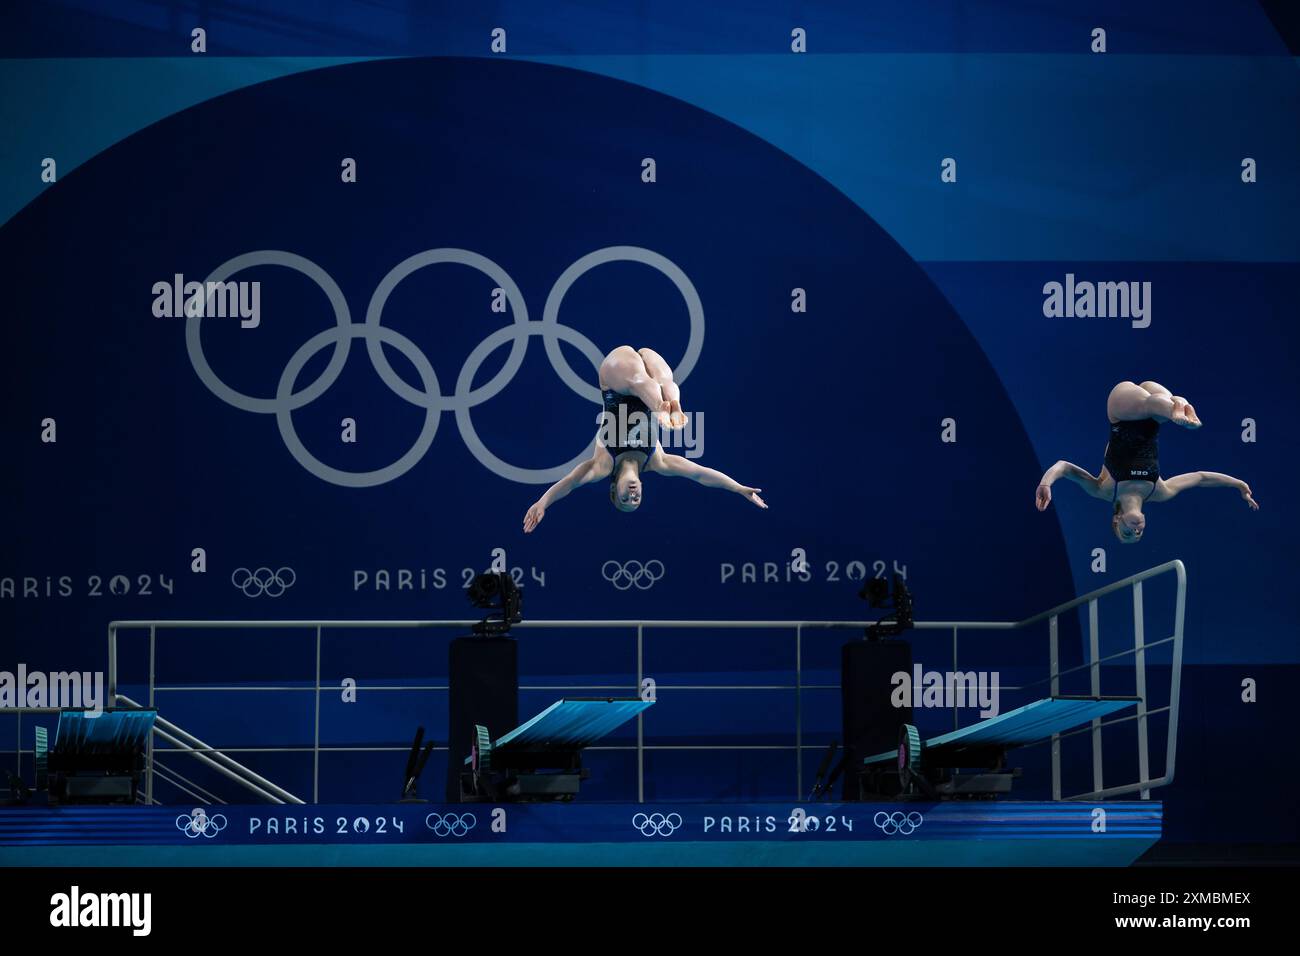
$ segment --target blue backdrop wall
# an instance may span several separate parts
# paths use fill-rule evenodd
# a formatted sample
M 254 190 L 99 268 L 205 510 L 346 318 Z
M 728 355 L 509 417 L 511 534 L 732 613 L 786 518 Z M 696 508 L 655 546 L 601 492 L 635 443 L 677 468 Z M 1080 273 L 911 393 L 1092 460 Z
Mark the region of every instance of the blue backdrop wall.
M 1295 60 L 1260 6 L 1180 9 L 1179 28 L 1102 4 L 1089 19 L 1049 7 L 1032 17 L 995 3 L 845 13 L 808 3 L 650 16 L 579 10 L 393 8 L 390 27 L 340 11 L 308 31 L 294 15 L 173 4 L 164 23 L 142 10 L 106 15 L 80 4 L 18 9 L 3 42 L 6 220 L 0 228 L 10 321 L 4 353 L 7 530 L 0 558 L 0 667 L 102 670 L 110 618 L 460 618 L 468 613 L 462 586 L 500 547 L 523 585 L 529 618 L 855 619 L 862 577 L 901 567 L 926 620 L 1016 619 L 1174 557 L 1190 568 L 1180 778 L 1166 794 L 1170 832 L 1179 839 L 1296 840 L 1295 810 L 1280 789 L 1252 819 L 1224 822 L 1237 786 L 1220 762 L 1257 765 L 1295 754 L 1282 697 L 1299 664 L 1285 596 L 1295 572 L 1293 474 L 1297 185 L 1282 173 L 1297 153 Z M 390 798 L 413 727 L 445 730 L 445 699 L 441 687 L 449 635 L 332 631 L 322 648 L 322 684 L 362 683 L 356 704 L 325 694 L 319 732 L 329 750 L 313 773 L 315 635 L 257 631 L 163 634 L 155 663 L 164 713 L 290 788 L 334 801 Z M 838 729 L 837 634 L 808 637 L 803 712 L 795 715 L 793 636 L 782 631 L 652 633 L 645 668 L 662 686 L 647 726 L 646 795 L 663 799 L 793 796 L 795 720 L 802 720 L 805 771 Z M 522 513 L 593 434 L 594 357 L 622 344 L 654 347 L 682 372 L 684 405 L 703 414 L 703 461 L 763 490 L 771 510 L 686 482 L 652 478 L 636 515 L 615 513 L 602 486 L 576 491 L 525 537 Z M 1146 541 L 1125 549 L 1109 534 L 1107 508 L 1062 484 L 1050 513 L 1032 508 L 1036 480 L 1057 457 L 1100 467 L 1106 394 L 1116 380 L 1152 378 L 1195 400 L 1206 428 L 1163 435 L 1163 469 L 1227 471 L 1250 480 L 1263 509 L 1251 514 L 1232 491 L 1196 492 L 1152 511 Z M 549 703 L 560 686 L 632 688 L 636 677 L 634 636 L 627 630 L 524 633 L 524 712 Z M 231 278 L 261 282 L 261 324 L 154 316 L 154 283 L 202 279 L 238 256 L 269 250 L 299 258 L 250 265 Z M 1070 274 L 1096 281 L 1151 282 L 1152 323 L 1044 317 L 1043 285 Z M 972 642 L 968 666 L 1038 677 L 1047 654 L 1040 635 Z M 593 754 L 593 799 L 635 795 L 635 756 L 617 748 Z M 149 666 L 143 634 L 123 635 L 123 682 L 138 695 Z M 663 575 L 620 590 L 609 565 L 654 561 Z M 1124 602 L 1102 610 L 1110 647 L 1132 640 Z M 925 667 L 946 667 L 947 639 L 919 636 L 914 648 Z M 257 568 L 286 569 L 272 594 L 236 585 Z M 1171 590 L 1152 585 L 1150 628 L 1168 628 Z M 457 249 L 456 259 L 393 274 L 410 256 Z M 1088 53 L 1092 26 L 1109 25 L 1114 54 Z M 3 722 L 11 762 L 31 732 Z M 788 53 L 791 26 L 807 28 L 811 53 Z M 210 54 L 189 53 L 191 27 L 209 29 Z M 491 55 L 489 30 L 508 28 L 508 52 Z M 42 158 L 75 157 L 42 183 Z M 1241 183 L 1240 161 L 1258 159 L 1259 182 Z M 940 181 L 943 158 L 957 158 L 957 183 Z M 1259 703 L 1242 703 L 1244 679 L 1259 681 Z M 1068 653 L 1078 659 L 1077 621 L 1067 621 Z M 343 158 L 357 160 L 357 182 L 341 181 Z M 340 441 L 342 419 L 355 420 L 357 442 Z M 792 550 L 802 548 L 811 568 L 791 571 Z M 212 688 L 290 687 L 256 695 Z

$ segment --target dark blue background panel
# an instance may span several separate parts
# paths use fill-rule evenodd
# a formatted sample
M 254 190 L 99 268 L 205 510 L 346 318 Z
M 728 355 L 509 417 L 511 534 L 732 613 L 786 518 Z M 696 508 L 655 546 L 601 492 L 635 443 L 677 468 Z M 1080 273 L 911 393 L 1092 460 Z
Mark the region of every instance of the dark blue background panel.
M 100 669 L 110 618 L 465 618 L 464 584 L 504 547 L 532 618 L 853 619 L 863 578 L 904 567 L 922 619 L 1016 619 L 1172 557 L 1190 568 L 1179 774 L 1166 791 L 1172 840 L 1295 840 L 1296 738 L 1286 732 L 1296 649 L 1287 604 L 1299 524 L 1285 498 L 1295 466 L 1294 229 L 1289 227 L 1296 82 L 1277 5 L 933 3 L 791 4 L 560 5 L 334 4 L 326 10 L 251 4 L 10 4 L 0 34 L 0 57 L 70 57 L 1 66 L 0 115 L 17 131 L 5 156 L 0 235 L 11 319 L 0 365 L 6 397 L 5 546 L 0 558 L 0 667 Z M 163 714 L 302 796 L 342 803 L 393 799 L 415 726 L 445 746 L 447 641 L 458 631 L 325 632 L 317 716 L 314 632 L 159 631 L 154 662 Z M 659 703 L 590 750 L 584 800 L 731 800 L 789 800 L 839 734 L 838 631 L 804 633 L 802 706 L 796 698 L 793 631 L 646 631 L 642 641 Z M 615 514 L 600 487 L 574 492 L 527 538 L 519 520 L 545 484 L 511 469 L 553 469 L 580 454 L 594 431 L 592 352 L 648 344 L 678 367 L 694 341 L 700 349 L 682 384 L 687 410 L 705 413 L 705 462 L 764 489 L 771 511 L 683 482 L 651 478 L 638 515 Z M 1219 469 L 1251 480 L 1264 510 L 1251 515 L 1230 492 L 1200 492 L 1152 510 L 1149 539 L 1126 550 L 1108 534 L 1106 506 L 1061 487 L 1050 514 L 1032 510 L 1033 484 L 1056 458 L 1099 464 L 1106 390 L 1120 378 L 1156 378 L 1195 400 L 1207 427 L 1163 439 L 1169 470 Z M 233 407 L 195 371 L 182 320 L 151 315 L 154 282 L 203 278 L 231 257 L 268 248 L 306 257 L 338 286 L 336 301 L 292 268 L 261 264 L 234 277 L 262 283 L 260 327 L 205 318 L 198 342 L 220 381 L 260 399 L 330 383 L 279 417 Z M 613 628 L 520 633 L 521 718 L 568 694 L 637 692 L 636 632 Z M 1153 281 L 1153 326 L 1044 318 L 1041 288 L 1071 272 L 1088 279 Z M 393 288 L 382 313 L 381 378 L 360 336 L 336 369 L 329 341 L 303 345 L 344 317 L 359 326 L 382 279 L 410 256 L 446 246 L 499 265 L 496 275 L 449 263 L 420 268 Z M 1046 630 L 962 635 L 960 664 L 1027 686 L 1046 666 Z M 230 784 L 185 755 L 167 754 L 156 786 L 163 800 L 191 801 L 182 785 L 232 796 Z M 566 269 L 609 246 L 646 249 L 681 273 L 633 261 L 609 261 L 580 275 L 553 316 L 545 309 Z M 138 629 L 120 636 L 123 691 L 145 703 L 149 636 Z M 257 57 L 447 57 L 359 62 L 251 84 L 281 68 Z M 1134 727 L 1107 728 L 1106 782 L 1135 778 Z M 1101 603 L 1103 654 L 1132 645 L 1128 594 Z M 1064 741 L 1065 792 L 1093 788 L 1087 734 Z M 1018 747 L 1022 797 L 1046 797 L 1048 747 Z M 0 714 L 4 762 L 52 720 Z M 1168 637 L 1172 584 L 1146 586 L 1148 640 Z M 914 634 L 915 659 L 926 669 L 948 669 L 949 634 Z M 1149 707 L 1167 704 L 1169 648 L 1150 653 Z M 1087 621 L 1061 619 L 1062 663 L 1080 663 Z M 415 448 L 397 476 L 362 488 L 320 478 L 385 469 Z M 951 711 L 925 708 L 914 716 L 926 736 L 951 730 Z M 1152 775 L 1164 772 L 1164 714 L 1151 717 Z M 1132 671 L 1105 667 L 1102 693 L 1133 693 Z M 23 183 L 49 153 L 61 157 L 57 184 Z M 210 60 L 186 53 L 196 17 L 210 30 Z M 487 308 L 497 284 L 519 289 L 511 316 Z M 1236 814 L 1243 780 L 1263 773 L 1251 815 Z M 933 164 L 959 154 L 961 185 L 939 183 Z M 786 54 L 792 24 L 809 29 L 810 56 Z M 1094 25 L 1109 30 L 1107 60 L 1084 53 Z M 509 53 L 487 59 L 488 29 L 509 29 Z M 441 410 L 430 416 L 416 395 L 435 377 Z M 659 566 L 663 574 L 611 578 L 609 566 Z M 1238 181 L 1243 155 L 1260 159 L 1260 184 Z M 527 309 L 527 334 L 488 348 Z M 1028 686 L 1003 698 L 1004 711 L 1043 694 Z M 339 182 L 342 158 L 358 160 L 358 183 Z M 446 750 L 436 750 L 424 780 L 442 779 Z M 44 418 L 58 420 L 58 443 L 38 441 Z M 357 421 L 359 442 L 338 441 L 343 418 Z M 1260 441 L 1239 440 L 1244 417 L 1258 420 Z M 190 572 L 192 548 L 207 549 L 207 573 Z M 793 288 L 807 290 L 808 312 L 790 312 Z M 809 572 L 790 570 L 793 548 L 807 550 Z M 958 442 L 939 441 L 946 417 L 957 418 Z M 657 183 L 640 181 L 643 158 L 656 159 Z M 1087 693 L 1086 674 L 1074 674 L 1062 692 Z M 700 297 L 694 328 L 682 280 Z M 1258 681 L 1259 704 L 1241 700 L 1246 680 Z
M 513 54 L 528 55 L 581 52 L 630 54 L 778 52 L 789 48 L 792 28 L 806 29 L 811 51 L 1085 52 L 1092 28 L 1106 26 L 1118 52 L 1284 54 L 1287 46 L 1261 5 L 1251 0 L 1204 0 L 1131 4 L 1116 0 L 1092 0 L 1085 8 L 1066 2 L 1027 3 L 1004 0 L 873 0 L 869 3 L 789 2 L 782 0 L 717 0 L 707 5 L 669 0 L 647 7 L 617 3 L 551 2 L 541 5 L 514 0 L 469 6 L 448 0 L 393 0 L 383 3 L 290 3 L 104 0 L 18 1 L 7 11 L 9 30 L 0 35 L 0 56 L 173 56 L 188 53 L 193 26 L 207 28 L 211 55 L 464 55 L 486 52 L 493 28 L 507 28 Z
M 969 334 L 926 278 L 866 216 L 787 158 L 739 130 L 656 94 L 565 70 L 512 63 L 443 60 L 371 63 L 292 77 L 220 98 L 151 127 L 74 172 L 0 231 L 0 250 L 29 281 L 16 290 L 15 312 L 60 317 L 57 337 L 45 322 L 21 324 L 7 358 L 21 466 L 4 474 L 5 492 L 26 505 L 12 532 L 12 547 L 35 573 L 70 575 L 74 597 L 12 602 L 19 650 L 34 657 L 49 646 L 36 632 L 55 625 L 70 636 L 65 654 L 97 652 L 105 617 L 158 616 L 463 617 L 463 581 L 500 546 L 523 575 L 528 615 L 639 617 L 853 617 L 861 611 L 853 592 L 876 567 L 903 566 L 929 617 L 1013 617 L 1072 594 L 1057 526 L 1024 509 L 1021 485 L 953 479 L 998 468 L 1032 475 L 1039 468 L 1015 412 Z M 200 277 L 244 251 L 282 248 L 320 263 L 339 284 L 357 323 L 379 279 L 408 255 L 444 245 L 476 250 L 509 268 L 535 322 L 558 275 L 589 251 L 632 243 L 665 255 L 689 275 L 705 307 L 705 344 L 682 393 L 706 420 L 705 461 L 765 488 L 771 511 L 684 482 L 651 478 L 642 510 L 630 518 L 609 508 L 603 488 L 582 489 L 555 506 L 534 536 L 518 533 L 523 511 L 542 489 L 503 479 L 475 460 L 446 412 L 428 452 L 401 477 L 375 488 L 340 488 L 309 473 L 286 448 L 273 417 L 230 407 L 201 383 L 185 350 L 182 322 L 151 315 L 152 284 L 178 273 Z M 389 464 L 411 447 L 425 414 L 383 385 L 356 340 L 338 381 L 316 402 L 290 413 L 304 446 L 333 467 L 365 472 Z M 521 367 L 500 395 L 469 411 L 477 434 L 492 453 L 527 468 L 549 468 L 571 459 L 590 439 L 595 406 L 560 382 L 539 341 L 531 339 Z M 216 374 L 235 388 L 268 397 L 292 353 L 331 322 L 324 294 L 287 268 L 258 268 L 267 299 L 258 329 L 203 320 L 203 350 Z M 652 344 L 677 363 L 689 329 L 685 304 L 667 277 L 637 263 L 597 267 L 566 296 L 558 318 L 606 350 L 625 342 Z M 469 351 L 508 321 L 487 311 L 488 280 L 469 268 L 440 264 L 399 284 L 381 318 L 427 354 L 448 396 Z M 175 593 L 83 599 L 84 576 L 99 568 L 168 574 Z M 1009 536 L 1038 559 L 1017 576 L 1024 591 L 1008 595 L 982 565 L 991 541 Z M 654 591 L 619 591 L 600 575 L 607 559 L 667 562 Z M 230 584 L 234 570 L 291 567 L 295 582 L 280 597 L 251 599 Z M 356 571 L 426 569 L 425 589 L 377 590 Z M 355 188 L 338 182 L 338 157 L 356 154 L 369 170 Z M 941 419 L 961 413 L 966 435 L 956 446 L 940 443 Z M 812 288 L 817 316 L 790 313 L 790 289 Z M 793 547 L 805 547 L 812 567 L 806 582 L 786 569 Z M 40 445 L 36 425 L 47 415 L 60 421 L 59 444 Z M 360 442 L 340 444 L 338 423 L 345 414 L 358 419 Z M 658 157 L 660 182 L 639 182 L 640 157 Z M 210 572 L 190 574 L 190 548 L 208 548 Z M 93 540 L 70 554 L 56 545 L 94 528 Z M 327 360 L 322 353 L 301 372 L 304 388 Z M 481 379 L 493 378 L 504 348 L 484 362 Z M 595 373 L 569 350 L 569 362 L 589 382 Z M 582 111 L 551 111 L 553 102 L 583 102 Z

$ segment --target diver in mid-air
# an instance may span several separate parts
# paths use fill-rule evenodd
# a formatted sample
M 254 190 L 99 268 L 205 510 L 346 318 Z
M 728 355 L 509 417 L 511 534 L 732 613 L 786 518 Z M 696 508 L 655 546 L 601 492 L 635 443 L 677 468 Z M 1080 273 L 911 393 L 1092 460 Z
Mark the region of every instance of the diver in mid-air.
M 649 473 L 690 478 L 703 485 L 738 493 L 758 507 L 767 509 L 759 488 L 744 486 L 717 470 L 704 467 L 684 457 L 666 452 L 655 438 L 657 429 L 679 429 L 688 421 L 681 407 L 679 386 L 674 382 L 672 370 L 659 354 L 650 349 L 621 346 L 609 353 L 600 365 L 599 382 L 605 409 L 591 456 L 576 466 L 570 473 L 550 487 L 526 512 L 523 524 L 524 533 L 531 533 L 543 519 L 548 507 L 578 486 L 608 479 L 610 501 L 621 512 L 633 512 L 641 505 L 643 494 L 642 474 Z
M 1044 473 L 1036 492 L 1036 506 L 1044 512 L 1052 501 L 1052 485 L 1060 478 L 1069 478 L 1092 496 L 1112 503 L 1112 530 L 1122 543 L 1137 543 L 1144 534 L 1146 523 L 1143 505 L 1148 502 L 1164 502 L 1191 488 L 1229 487 L 1238 491 L 1251 510 L 1259 510 L 1250 488 L 1244 481 L 1222 473 L 1200 471 L 1164 478 L 1160 475 L 1158 452 L 1158 432 L 1162 422 L 1170 422 L 1188 429 L 1199 429 L 1202 424 L 1191 404 L 1155 382 L 1134 383 L 1126 380 L 1113 387 L 1106 404 L 1111 430 L 1100 474 L 1095 477 L 1080 466 L 1060 460 Z

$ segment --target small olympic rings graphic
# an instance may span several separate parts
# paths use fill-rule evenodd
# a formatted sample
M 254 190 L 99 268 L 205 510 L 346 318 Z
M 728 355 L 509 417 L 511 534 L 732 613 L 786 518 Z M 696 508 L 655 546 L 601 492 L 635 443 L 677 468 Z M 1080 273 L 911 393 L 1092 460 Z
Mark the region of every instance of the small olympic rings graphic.
M 273 598 L 279 597 L 296 582 L 296 573 L 292 568 L 282 567 L 273 571 L 265 566 L 252 571 L 241 566 L 233 572 L 231 578 L 232 584 L 250 598 L 265 596 Z
M 881 811 L 876 813 L 872 822 L 887 835 L 910 835 L 923 824 L 923 815 L 915 811 L 904 814 L 901 810 L 890 813 Z
M 471 410 L 495 397 L 516 377 L 531 337 L 542 337 L 547 358 L 561 381 L 578 395 L 603 406 L 599 388 L 570 367 L 560 342 L 574 347 L 598 370 L 605 355 L 587 336 L 558 322 L 561 303 L 573 284 L 589 270 L 606 263 L 627 261 L 647 265 L 671 281 L 683 298 L 691 324 L 685 353 L 673 368 L 676 381 L 684 382 L 701 356 L 704 334 L 704 310 L 699 294 L 683 270 L 658 252 L 635 246 L 609 246 L 580 257 L 559 276 L 546 299 L 541 320 L 530 320 L 522 291 L 504 268 L 482 255 L 460 248 L 437 248 L 418 253 L 399 263 L 380 281 L 369 302 L 363 323 L 353 322 L 345 296 L 333 278 L 313 261 L 286 251 L 260 250 L 237 256 L 218 266 L 203 283 L 209 298 L 216 294 L 214 287 L 247 268 L 276 266 L 295 270 L 316 284 L 325 295 L 334 324 L 307 339 L 285 364 L 272 397 L 260 397 L 239 392 L 216 375 L 204 352 L 201 337 L 202 314 L 187 316 L 185 334 L 187 352 L 195 372 L 206 387 L 221 400 L 241 410 L 274 416 L 286 448 L 302 467 L 324 481 L 347 487 L 372 487 L 400 477 L 422 459 L 431 446 L 443 412 L 452 412 L 464 443 L 477 460 L 496 475 L 518 483 L 553 483 L 590 455 L 590 437 L 575 458 L 550 468 L 527 468 L 508 463 L 489 450 L 473 428 Z M 330 467 L 308 451 L 297 432 L 291 414 L 313 402 L 338 380 L 356 339 L 364 339 L 370 364 L 382 382 L 400 398 L 426 412 L 421 430 L 410 449 L 393 463 L 373 471 L 353 472 Z M 489 334 L 472 350 L 458 374 L 453 394 L 445 395 L 428 357 L 413 341 L 381 323 L 383 311 L 395 288 L 413 272 L 435 264 L 457 264 L 479 271 L 504 293 L 513 321 Z M 510 350 L 502 368 L 488 381 L 474 388 L 474 379 L 489 356 L 508 343 Z M 296 390 L 297 377 L 318 353 L 332 348 L 329 360 L 317 379 Z M 421 381 L 420 389 L 408 384 L 391 365 L 384 346 L 403 354 Z
M 182 814 L 176 818 L 176 825 L 188 838 L 193 839 L 202 836 L 211 839 L 227 826 L 228 821 L 224 815 L 219 813 L 209 816 L 203 808 L 195 808 L 188 814 Z
M 632 818 L 632 825 L 645 837 L 660 836 L 669 836 L 682 826 L 683 821 L 681 816 L 676 813 L 664 814 L 656 812 L 651 814 L 639 813 Z
M 428 815 L 425 819 L 426 826 L 437 836 L 442 837 L 450 836 L 455 837 L 462 837 L 468 834 L 476 825 L 476 817 L 470 813 L 461 814 L 449 813 L 444 815 L 435 812 Z
M 602 577 L 619 590 L 627 590 L 633 586 L 642 590 L 648 590 L 663 577 L 665 570 L 663 562 L 655 559 L 644 563 L 634 560 L 621 563 L 615 560 L 606 561 L 601 569 Z

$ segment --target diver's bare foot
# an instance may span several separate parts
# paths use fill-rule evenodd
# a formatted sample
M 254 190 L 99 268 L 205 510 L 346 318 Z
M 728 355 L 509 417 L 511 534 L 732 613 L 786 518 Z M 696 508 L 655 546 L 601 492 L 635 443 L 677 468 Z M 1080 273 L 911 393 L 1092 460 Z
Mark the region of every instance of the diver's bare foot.
M 679 401 L 673 400 L 671 404 L 670 418 L 674 429 L 679 429 L 685 427 L 688 420 L 687 415 L 683 410 Z
M 679 401 L 665 401 L 658 416 L 661 427 L 668 430 L 677 430 L 683 428 L 687 423 L 687 416 L 682 410 Z
M 1201 427 L 1202 423 L 1192 406 L 1183 398 L 1176 396 L 1172 396 L 1173 408 L 1171 416 L 1171 421 L 1183 427 L 1194 430 Z

